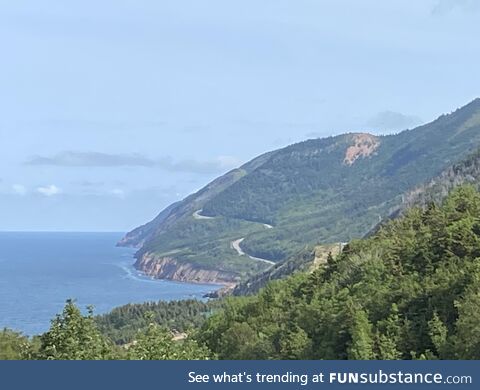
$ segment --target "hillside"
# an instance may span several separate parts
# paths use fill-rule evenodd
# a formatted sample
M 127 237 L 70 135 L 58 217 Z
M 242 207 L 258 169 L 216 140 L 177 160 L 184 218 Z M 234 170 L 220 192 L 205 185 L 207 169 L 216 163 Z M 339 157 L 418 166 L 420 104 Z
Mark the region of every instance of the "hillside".
M 4 359 L 74 360 L 115 359 L 149 360 L 154 359 L 327 359 L 331 360 L 342 359 L 480 359 L 480 335 L 478 331 L 480 296 L 480 193 L 470 184 L 453 190 L 440 206 L 432 204 L 425 208 L 416 207 L 389 221 L 367 239 L 353 240 L 336 256 L 324 255 L 335 248 L 329 246 L 315 252 L 321 265 L 312 272 L 299 272 L 282 280 L 269 283 L 259 293 L 246 297 L 235 297 L 204 303 L 192 300 L 125 305 L 95 318 L 90 307 L 85 315 L 70 299 L 62 312 L 53 319 L 49 331 L 32 339 L 7 329 L 0 333 L 1 352 Z
M 374 234 L 392 219 L 399 217 L 413 207 L 418 207 L 425 209 L 433 203 L 437 205 L 441 204 L 448 195 L 454 188 L 466 184 L 472 185 L 475 189 L 480 190 L 480 149 L 469 155 L 466 159 L 454 164 L 429 181 L 410 190 L 401 196 L 401 202 L 392 211 L 390 215 L 366 234 L 367 237 Z M 271 280 L 283 279 L 295 272 L 313 270 L 318 264 L 318 251 L 324 253 L 328 251 L 335 255 L 338 251 L 338 245 L 320 245 L 313 248 L 309 247 L 285 261 L 277 264 L 261 273 L 253 276 L 247 280 L 238 284 L 232 292 L 236 295 L 249 295 L 257 292 Z
M 395 210 L 392 217 L 404 212 L 410 208 L 418 206 L 423 208 L 427 207 L 432 203 L 441 203 L 454 188 L 466 184 L 473 185 L 475 188 L 480 189 L 480 149 L 479 149 L 463 160 L 449 167 L 439 175 L 428 182 L 409 191 L 403 196 L 403 201 L 398 210 Z
M 480 195 L 471 185 L 454 190 L 441 206 L 409 209 L 403 216 L 388 223 L 370 238 L 352 241 L 338 257 L 329 257 L 327 265 L 319 268 L 312 273 L 299 273 L 284 280 L 271 283 L 257 294 L 249 297 L 230 298 L 226 301 L 223 309 L 208 319 L 198 334 L 198 340 L 223 359 L 480 359 L 480 335 L 478 331 L 480 296 Z
M 233 288 L 224 288 L 210 295 L 216 298 L 225 295 L 243 296 L 257 293 L 260 289 L 264 287 L 271 281 L 287 278 L 291 275 L 297 272 L 312 272 L 320 266 L 326 264 L 329 256 L 335 256 L 339 254 L 344 245 L 343 243 L 317 245 L 313 247 L 310 246 L 295 254 L 285 261 L 279 262 L 273 266 L 262 272 L 252 276 L 246 280 L 239 283 Z
M 364 235 L 402 205 L 402 195 L 437 176 L 448 167 L 465 158 L 480 146 L 480 98 L 464 107 L 423 126 L 393 135 L 377 136 L 361 133 L 352 133 L 321 139 L 310 140 L 268 153 L 217 179 L 198 192 L 164 210 L 155 220 L 128 234 L 121 244 L 139 246 L 136 266 L 156 277 L 183 280 L 234 283 L 269 269 L 271 265 L 260 259 L 281 263 L 306 247 L 321 243 L 347 242 Z M 249 255 L 241 256 L 232 244 L 241 239 L 241 250 Z

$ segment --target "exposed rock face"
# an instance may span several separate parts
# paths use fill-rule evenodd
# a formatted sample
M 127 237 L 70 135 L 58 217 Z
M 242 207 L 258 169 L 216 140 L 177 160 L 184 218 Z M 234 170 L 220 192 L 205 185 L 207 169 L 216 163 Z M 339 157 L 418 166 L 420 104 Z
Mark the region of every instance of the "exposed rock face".
M 238 281 L 238 276 L 234 274 L 218 270 L 210 270 L 201 268 L 189 263 L 183 263 L 171 257 L 160 257 L 152 253 L 145 253 L 135 262 L 135 268 L 143 272 L 147 275 L 159 279 L 163 279 L 194 283 L 209 283 L 230 285 Z
M 357 134 L 353 134 L 353 145 L 348 148 L 346 152 L 344 160 L 344 164 L 348 165 L 352 165 L 358 158 L 363 157 L 367 157 L 371 155 L 378 147 L 380 143 L 378 138 L 370 134 L 362 133 Z

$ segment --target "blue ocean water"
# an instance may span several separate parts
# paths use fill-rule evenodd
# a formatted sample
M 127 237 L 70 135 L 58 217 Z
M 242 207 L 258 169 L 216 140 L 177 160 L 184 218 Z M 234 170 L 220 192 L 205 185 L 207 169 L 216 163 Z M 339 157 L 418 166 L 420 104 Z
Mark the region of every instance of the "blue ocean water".
M 190 284 L 156 280 L 143 276 L 133 268 L 133 249 L 115 247 L 115 243 L 121 238 L 122 233 L 34 233 L 0 232 L 0 328 L 7 327 L 32 335 L 41 333 L 48 329 L 51 319 L 62 310 L 66 299 L 73 297 L 82 308 L 94 304 L 95 313 L 104 313 L 117 306 L 129 303 L 190 298 L 199 298 L 214 288 L 210 285 Z

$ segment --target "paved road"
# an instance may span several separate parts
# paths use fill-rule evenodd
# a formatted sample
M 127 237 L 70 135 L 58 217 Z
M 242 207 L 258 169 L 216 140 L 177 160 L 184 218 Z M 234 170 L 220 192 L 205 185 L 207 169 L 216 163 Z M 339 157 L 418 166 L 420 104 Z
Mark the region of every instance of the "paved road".
M 248 256 L 250 259 L 267 263 L 271 265 L 275 264 L 275 262 L 269 260 L 251 256 L 245 253 L 242 249 L 240 245 L 241 243 L 245 238 L 241 238 L 231 242 L 231 247 L 241 256 Z M 206 216 L 201 215 L 202 209 L 196 211 L 192 214 L 193 218 L 199 220 L 204 220 L 213 219 L 216 217 L 212 217 Z M 272 229 L 274 227 L 271 225 L 267 224 L 263 224 L 264 227 L 268 229 Z
M 202 211 L 202 209 L 195 211 L 192 215 L 194 219 L 203 220 L 214 219 L 214 217 L 204 216 L 200 214 Z
M 275 262 L 269 260 L 251 256 L 245 253 L 242 249 L 240 245 L 241 243 L 245 238 L 241 238 L 231 242 L 231 247 L 241 256 L 245 255 L 249 257 L 250 259 L 267 263 L 271 265 L 275 264 Z

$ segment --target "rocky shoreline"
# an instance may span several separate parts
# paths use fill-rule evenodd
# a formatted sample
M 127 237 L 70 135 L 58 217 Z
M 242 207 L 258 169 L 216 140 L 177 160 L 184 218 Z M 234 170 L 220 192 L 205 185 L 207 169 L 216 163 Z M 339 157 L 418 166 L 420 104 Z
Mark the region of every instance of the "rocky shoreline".
M 219 270 L 205 269 L 197 266 L 193 264 L 181 262 L 173 257 L 165 256 L 159 256 L 154 253 L 147 252 L 138 257 L 134 265 L 135 268 L 141 271 L 146 275 L 158 279 L 162 279 L 185 282 L 191 283 L 212 284 L 216 284 L 231 288 L 238 283 L 238 276 L 232 273 Z

